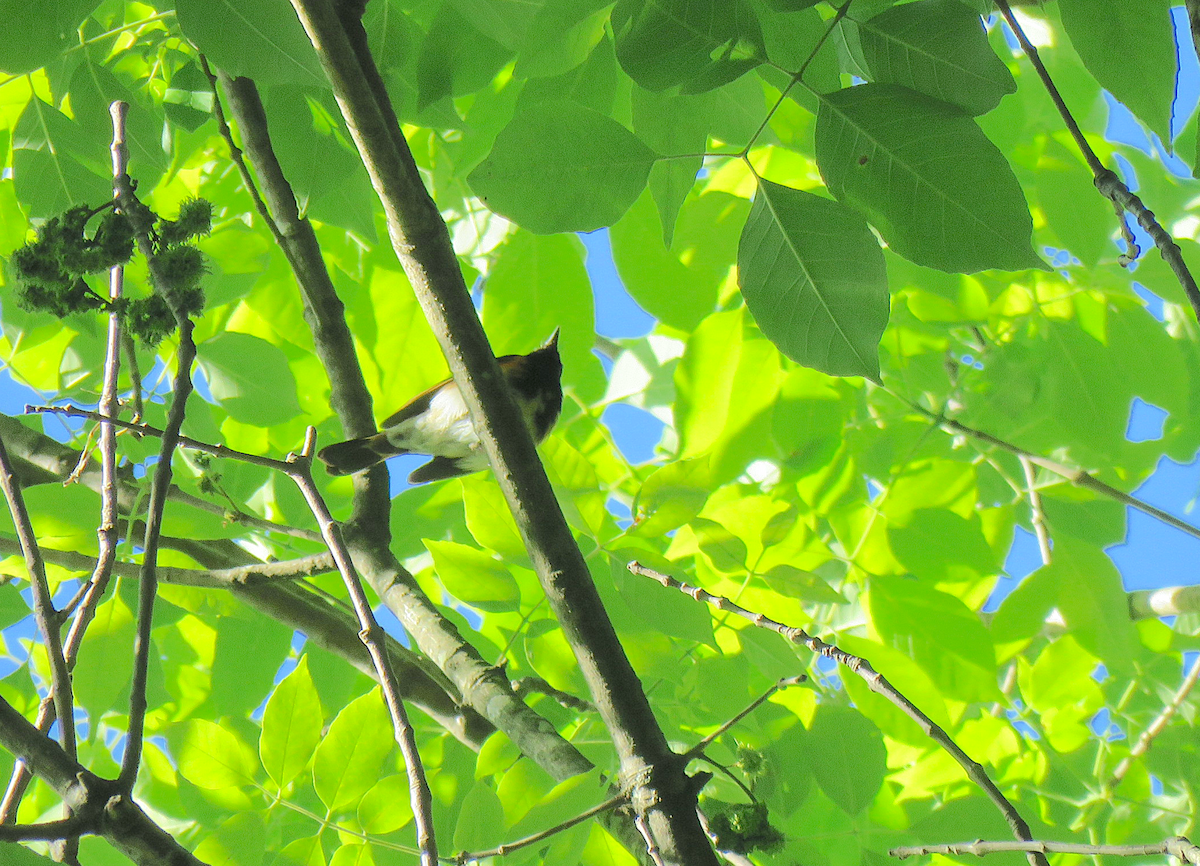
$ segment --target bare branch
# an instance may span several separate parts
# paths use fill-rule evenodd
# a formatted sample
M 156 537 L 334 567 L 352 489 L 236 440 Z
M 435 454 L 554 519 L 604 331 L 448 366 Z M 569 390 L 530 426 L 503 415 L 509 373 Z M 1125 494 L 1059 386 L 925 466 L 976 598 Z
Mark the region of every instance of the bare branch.
M 506 733 L 521 751 L 558 780 L 590 770 L 593 765 L 542 718 L 514 695 L 501 670 L 484 660 L 428 598 L 390 550 L 389 501 L 386 469 L 381 467 L 355 477 L 354 514 L 345 527 L 345 538 L 358 568 L 387 607 L 397 616 L 422 652 L 446 674 L 465 703 Z M 283 249 L 300 288 L 305 318 L 313 334 L 315 349 L 330 380 L 332 405 L 349 437 L 366 435 L 375 431 L 371 394 L 367 391 L 341 302 L 330 280 L 311 223 L 299 215 L 295 199 L 274 154 L 261 101 L 253 80 L 231 77 L 216 71 L 245 150 L 262 184 L 262 198 L 269 207 L 273 234 L 284 239 Z M 247 185 L 253 182 L 244 166 L 239 168 Z M 239 151 L 229 135 L 231 149 Z
M 63 652 L 58 613 L 54 607 L 38 542 L 4 443 L 0 439 L 0 481 L 20 542 L 33 592 L 34 614 L 46 648 L 51 670 L 51 691 L 56 711 L 62 721 L 60 725 L 60 738 L 66 759 L 75 760 L 73 696 L 69 672 Z
M 361 626 L 360 637 L 372 658 L 394 728 L 394 736 L 404 758 L 422 863 L 426 866 L 437 866 L 438 858 L 432 815 L 432 796 L 425 775 L 414 732 L 408 719 L 394 671 L 384 641 L 385 633 L 376 620 L 359 577 L 341 535 L 341 528 L 333 519 L 312 478 L 311 463 L 315 449 L 316 429 L 309 426 L 302 454 L 288 456 L 288 472 L 300 490 L 317 521 L 338 570 L 342 577 Z
M 1100 845 L 1044 841 L 978 841 L 945 845 L 908 846 L 891 849 L 888 853 L 900 859 L 931 854 L 984 856 L 991 853 L 1008 852 L 1035 852 L 1041 854 L 1062 853 L 1089 856 L 1142 856 L 1167 854 L 1189 864 L 1200 864 L 1200 846 L 1193 845 L 1186 837 L 1174 837 L 1161 843 L 1142 845 Z
M 173 486 L 169 498 L 227 518 L 232 522 L 252 528 L 317 542 L 321 541 L 320 535 L 309 530 L 276 523 L 242 511 L 224 507 L 184 492 Z M 25 413 L 55 414 L 71 417 L 79 417 L 100 421 L 103 426 L 114 426 L 142 435 L 161 437 L 165 434 L 163 430 L 150 425 L 116 419 L 107 419 L 101 413 L 72 405 L 58 406 L 36 406 L 26 404 Z M 237 460 L 286 473 L 287 469 L 284 461 L 233 449 L 221 444 L 211 444 L 180 434 L 177 438 L 177 446 L 224 458 Z
M 179 344 L 176 357 L 177 366 L 168 416 L 150 490 L 143 548 L 143 559 L 139 587 L 129 719 L 119 782 L 125 792 L 132 792 L 140 763 L 145 718 L 153 610 L 157 587 L 156 568 L 165 503 L 171 487 L 172 460 L 185 416 L 187 400 L 193 389 L 191 368 L 196 356 L 196 346 L 192 336 L 193 323 L 178 307 L 167 288 L 174 284 L 158 262 L 150 235 L 152 216 L 136 197 L 129 174 L 122 174 L 114 183 L 120 210 L 131 223 L 139 249 L 146 258 L 153 284 L 161 290 L 177 321 Z
M 758 626 L 775 632 L 792 642 L 802 644 L 812 651 L 835 661 L 858 675 L 872 691 L 883 696 L 919 725 L 924 732 L 954 758 L 970 779 L 980 787 L 1002 814 L 1017 838 L 1026 841 L 1032 839 L 1027 823 L 991 780 L 982 766 L 969 757 L 946 732 L 902 694 L 864 659 L 846 652 L 809 634 L 801 628 L 787 626 L 762 614 L 741 607 L 730 600 L 684 583 L 633 561 L 628 564 L 629 572 L 653 579 L 666 587 L 676 589 L 698 601 L 705 602 L 720 610 L 731 612 Z M 1037 866 L 1049 866 L 1042 855 L 1030 855 Z
M 1154 241 L 1163 259 L 1172 270 L 1183 289 L 1196 317 L 1200 321 L 1200 289 L 1183 259 L 1180 247 L 1156 219 L 1153 213 L 1120 179 L 1117 174 L 1104 166 L 1087 141 L 1041 60 L 1037 50 L 1028 39 L 1006 0 L 996 0 L 998 7 L 1042 81 L 1076 144 L 1094 175 L 1094 183 L 1100 193 L 1114 203 L 1124 231 L 1123 212 L 1127 211 L 1135 217 L 1140 225 Z M 1132 259 L 1137 257 L 1136 246 L 1129 250 Z M 1169 27 L 1169 21 L 1165 17 L 1160 26 Z
M 1101 481 L 1085 471 L 1029 452 L 1013 444 L 987 433 L 967 426 L 943 414 L 936 413 L 894 394 L 914 411 L 933 421 L 946 430 L 964 435 L 1001 449 L 1019 458 L 1024 458 L 1033 464 L 1050 471 L 1076 486 L 1093 491 L 1151 516 L 1196 538 L 1200 538 L 1200 529 L 1163 510 L 1151 505 Z
M 619 806 L 628 799 L 623 795 L 617 795 L 569 819 L 551 827 L 515 841 L 501 845 L 493 849 L 475 852 L 460 852 L 454 859 L 459 865 L 494 857 L 503 857 L 523 848 L 530 846 Z
M 1128 594 L 1130 617 L 1135 620 L 1200 612 L 1200 585 L 1166 587 L 1152 590 L 1135 590 Z
M 120 793 L 114 782 L 99 778 L 66 756 L 60 746 L 47 738 L 6 701 L 0 698 L 0 746 L 27 762 L 35 774 L 53 788 L 92 832 L 103 835 L 120 851 L 140 866 L 204 866 L 168 833 L 152 821 L 131 798 Z
M 641 823 L 656 841 L 652 853 L 669 863 L 716 864 L 716 857 L 696 817 L 696 791 L 659 726 L 637 676 L 620 643 L 549 482 L 514 396 L 506 384 L 476 314 L 445 224 L 423 181 L 396 118 L 385 88 L 376 86 L 379 78 L 360 21 L 339 17 L 329 0 L 291 0 L 332 85 L 339 107 L 381 202 L 394 249 L 441 346 L 542 585 L 620 757 L 622 774 Z
M 704 738 L 684 754 L 688 757 L 697 757 L 719 737 L 759 707 L 780 690 L 802 683 L 809 678 L 802 674 L 781 679 L 774 684 L 763 694 L 757 698 L 741 711 L 722 724 L 718 729 Z
M 1032 461 L 1027 455 L 1018 455 L 1023 470 L 1025 481 L 1025 491 L 1029 502 L 1031 515 L 1031 523 L 1034 529 L 1043 566 L 1050 564 L 1052 555 L 1050 539 L 1048 529 L 1042 508 L 1040 496 L 1036 482 L 1036 475 Z
M 1110 790 L 1119 785 L 1131 767 L 1134 761 L 1147 752 L 1155 739 L 1166 727 L 1182 706 L 1184 702 L 1200 680 L 1200 660 L 1193 660 L 1191 669 L 1170 701 L 1140 736 L 1132 748 L 1129 755 L 1123 758 L 1113 772 L 1105 787 Z

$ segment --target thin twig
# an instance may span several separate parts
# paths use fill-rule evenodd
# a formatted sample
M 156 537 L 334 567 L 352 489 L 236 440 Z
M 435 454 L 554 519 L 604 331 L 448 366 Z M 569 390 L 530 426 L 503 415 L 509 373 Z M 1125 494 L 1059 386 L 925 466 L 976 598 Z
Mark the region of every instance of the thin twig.
M 142 394 L 142 382 L 140 368 L 137 359 L 135 342 L 131 335 L 123 331 L 121 336 L 122 350 L 125 355 L 128 368 L 128 376 L 131 388 L 129 401 L 135 423 L 139 421 L 144 417 L 144 408 Z
M 318 523 L 330 552 L 344 582 L 360 624 L 360 637 L 372 658 L 393 724 L 395 738 L 404 758 L 422 865 L 436 866 L 438 858 L 432 815 L 432 797 L 419 753 L 414 732 L 404 707 L 400 690 L 385 643 L 385 633 L 376 620 L 362 584 L 341 534 L 341 528 L 334 520 L 312 477 L 311 462 L 315 451 L 316 429 L 309 426 L 302 453 L 288 456 L 288 473 L 300 490 Z
M 160 438 L 164 436 L 165 430 L 143 423 L 137 423 L 106 417 L 103 413 L 68 404 L 64 406 L 40 405 L 26 404 L 25 413 L 52 414 L 90 419 L 101 422 L 106 426 L 113 426 L 136 433 Z M 206 453 L 225 458 L 237 460 L 287 473 L 287 462 L 281 460 L 232 449 L 224 445 L 207 443 L 179 434 L 176 438 L 177 446 Z
M 703 739 L 685 753 L 688 758 L 696 757 L 701 753 L 719 737 L 781 690 L 804 682 L 809 678 L 802 674 L 780 679 L 774 684 L 762 695 L 751 702 L 748 706 L 724 723 L 715 731 Z
M 49 660 L 51 676 L 50 690 L 60 721 L 60 742 L 68 758 L 75 760 L 75 748 L 73 698 L 69 671 L 64 657 L 58 617 L 53 601 L 36 535 L 5 445 L 0 438 L 0 485 L 3 489 L 25 559 L 33 595 L 34 613 Z
M 554 687 L 542 677 L 527 676 L 511 681 L 514 694 L 523 699 L 529 695 L 535 693 L 546 695 L 564 707 L 579 712 L 595 712 L 595 707 L 591 702 Z
M 287 252 L 290 246 L 287 239 L 279 228 L 259 190 L 250 171 L 242 150 L 235 141 L 228 123 L 222 103 L 217 74 L 212 71 L 204 54 L 200 54 L 200 61 L 202 69 L 209 82 L 210 90 L 213 97 L 213 111 L 218 127 L 218 132 L 225 141 L 230 151 L 230 156 L 251 198 L 257 212 L 281 249 Z
M 1113 171 L 1104 166 L 1087 141 L 1041 60 L 1037 50 L 1028 39 L 1016 18 L 1007 0 L 997 0 L 997 5 L 1056 106 L 1067 128 L 1092 172 L 1096 188 L 1120 210 L 1130 212 L 1154 241 L 1163 259 L 1171 269 L 1184 291 L 1196 317 L 1200 321 L 1200 289 L 1183 259 L 1180 247 L 1156 219 L 1153 213 L 1120 179 Z M 1165 19 L 1160 24 L 1165 27 L 1170 23 Z M 1132 248 L 1129 253 L 1136 254 Z
M 1124 778 L 1135 760 L 1148 751 L 1156 737 L 1163 731 L 1200 680 L 1200 658 L 1193 661 L 1191 669 L 1170 701 L 1148 727 L 1142 733 L 1128 755 L 1119 762 L 1106 786 L 1108 790 L 1114 789 Z
M 286 561 L 257 563 L 221 569 L 199 569 L 159 566 L 156 571 L 160 582 L 172 585 L 219 589 L 226 589 L 242 586 L 256 586 L 268 583 L 296 581 L 333 571 L 335 566 L 328 551 Z M 77 571 L 95 571 L 97 559 L 74 551 L 58 550 L 42 547 L 44 561 Z M 112 572 L 121 577 L 136 579 L 140 572 L 140 564 L 116 561 L 112 566 Z M 0 553 L 20 553 L 19 543 L 0 536 Z
M 75 837 L 94 826 L 94 821 L 90 818 L 85 820 L 76 814 L 64 819 L 34 824 L 0 826 L 0 841 L 9 842 L 32 841 L 58 841 Z
M 147 705 L 147 692 L 153 611 L 157 587 L 156 566 L 166 499 L 171 488 L 172 460 L 185 416 L 187 400 L 193 389 L 191 369 L 196 357 L 196 347 L 193 337 L 193 323 L 178 307 L 169 290 L 174 281 L 161 268 L 150 236 L 154 216 L 136 197 L 131 180 L 127 173 L 116 179 L 117 198 L 121 211 L 132 225 L 139 249 L 145 257 L 154 286 L 162 292 L 176 319 L 179 341 L 176 357 L 177 366 L 168 416 L 150 489 L 139 588 L 129 715 L 126 740 L 118 782 L 123 791 L 131 792 L 139 770 Z
M 982 856 L 1000 852 L 1035 852 L 1040 854 L 1061 853 L 1091 856 L 1142 856 L 1167 854 L 1189 864 L 1200 864 L 1200 847 L 1193 844 L 1185 837 L 1174 837 L 1161 843 L 1142 845 L 1100 845 L 1032 840 L 1020 842 L 977 840 L 973 842 L 944 845 L 914 846 L 898 847 L 890 850 L 889 854 L 900 859 L 933 854 Z
M 224 507 L 173 487 L 169 496 L 173 499 L 219 515 L 231 522 L 251 528 L 316 542 L 322 542 L 320 534 L 307 529 L 280 524 L 230 507 Z M 26 404 L 25 413 L 52 414 L 92 419 L 141 435 L 161 437 L 165 434 L 163 430 L 150 425 L 115 419 L 107 419 L 98 412 L 71 405 L 61 406 L 38 406 Z M 287 473 L 287 465 L 285 461 L 241 451 L 219 444 L 208 443 L 180 434 L 177 438 L 177 445 L 184 448 L 244 462 Z
M 799 69 L 790 78 L 788 84 L 784 87 L 779 96 L 743 149 L 736 155 L 749 164 L 748 155 L 752 146 L 760 136 L 791 90 L 796 84 L 801 82 L 805 73 L 834 30 L 845 16 L 853 0 L 845 0 L 837 10 L 833 18 L 828 21 L 825 30 Z
M 619 806 L 628 799 L 623 795 L 617 795 L 591 808 L 584 812 L 554 826 L 514 841 L 489 850 L 474 852 L 461 852 L 454 858 L 455 862 L 462 864 L 494 857 L 504 857 L 522 848 L 532 845 Z
M 712 594 L 701 588 L 694 587 L 633 561 L 627 565 L 629 572 L 653 579 L 666 587 L 676 589 L 698 601 L 708 603 L 719 610 L 732 612 L 759 627 L 774 631 L 790 641 L 804 645 L 813 652 L 831 659 L 844 666 L 862 678 L 870 689 L 884 697 L 917 723 L 924 732 L 954 758 L 971 780 L 980 787 L 1002 814 L 1017 838 L 1026 841 L 1032 839 L 1027 823 L 989 777 L 983 768 L 962 750 L 946 732 L 902 694 L 864 659 L 846 652 L 809 634 L 801 628 L 787 626 L 762 614 L 748 610 L 723 597 Z M 1030 860 L 1039 866 L 1049 866 L 1043 855 L 1033 854 Z
M 1035 465 L 1047 469 L 1071 483 L 1082 488 L 1094 491 L 1155 518 L 1196 538 L 1200 538 L 1200 529 L 1163 510 L 1151 505 L 1101 481 L 1085 471 L 1032 453 L 1002 439 L 963 424 L 943 414 L 939 414 L 895 394 L 912 409 L 949 431 L 962 434 L 999 448 L 1019 458 L 1024 457 Z
M 1030 505 L 1031 521 L 1037 541 L 1043 565 L 1049 565 L 1051 561 L 1051 544 L 1048 529 L 1042 508 L 1039 492 L 1036 483 L 1036 476 L 1033 463 L 1028 456 L 1019 454 L 1018 458 L 1021 464 L 1025 479 L 1025 491 Z

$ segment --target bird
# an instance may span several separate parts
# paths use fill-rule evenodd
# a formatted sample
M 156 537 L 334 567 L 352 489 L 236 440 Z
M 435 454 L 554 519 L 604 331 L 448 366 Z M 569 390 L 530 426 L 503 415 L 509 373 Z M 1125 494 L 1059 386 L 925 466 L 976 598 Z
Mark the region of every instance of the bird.
M 432 455 L 432 459 L 412 472 L 407 480 L 414 485 L 456 477 L 487 469 L 488 463 L 458 387 L 449 377 L 425 391 L 383 422 L 378 433 L 329 445 L 318 452 L 317 457 L 324 463 L 329 474 L 339 476 L 362 472 L 392 456 L 411 453 Z M 556 422 L 562 407 L 562 364 L 558 349 L 558 328 L 541 347 L 526 355 L 506 355 L 497 359 L 506 380 L 511 387 L 535 443 L 541 444 Z

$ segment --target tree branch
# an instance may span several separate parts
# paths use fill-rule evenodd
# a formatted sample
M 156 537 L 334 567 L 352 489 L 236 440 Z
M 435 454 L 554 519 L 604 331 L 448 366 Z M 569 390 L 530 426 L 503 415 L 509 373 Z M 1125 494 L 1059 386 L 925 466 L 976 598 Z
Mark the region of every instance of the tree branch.
M 421 650 L 451 680 L 464 702 L 509 736 L 521 751 L 558 781 L 591 769 L 591 763 L 573 746 L 556 733 L 552 726 L 515 696 L 501 671 L 488 663 L 460 636 L 456 627 L 441 614 L 391 552 L 387 469 L 383 466 L 355 477 L 354 515 L 343 531 L 355 565 Z M 313 333 L 315 350 L 330 379 L 332 404 L 348 437 L 367 435 L 375 431 L 371 397 L 366 388 L 342 305 L 330 280 L 311 223 L 299 216 L 295 199 L 274 154 L 262 105 L 253 81 L 245 78 L 232 79 L 218 71 L 217 76 L 228 97 L 229 107 L 246 151 L 262 183 L 262 196 L 250 195 L 270 207 L 263 217 L 281 243 L 300 288 L 305 319 Z M 243 159 L 238 167 L 247 186 L 253 190 L 253 181 Z M 230 133 L 227 138 L 232 152 L 241 154 Z
M 185 416 L 187 400 L 192 391 L 191 367 L 196 356 L 192 322 L 179 308 L 170 291 L 175 282 L 162 268 L 151 240 L 152 215 L 136 197 L 129 174 L 123 174 L 114 181 L 119 209 L 131 223 L 139 249 L 145 258 L 155 290 L 162 293 L 176 320 L 179 338 L 171 403 L 150 491 L 143 548 L 143 558 L 139 586 L 129 718 L 119 781 L 122 791 L 132 792 L 140 763 L 145 717 L 153 609 L 157 589 L 156 568 L 164 509 L 171 486 L 172 460 Z
M 34 614 L 46 649 L 51 671 L 50 691 L 60 720 L 60 739 L 65 757 L 74 761 L 76 748 L 74 730 L 73 695 L 69 671 L 63 651 L 58 613 L 55 609 L 36 535 L 6 448 L 0 439 L 0 481 L 20 542 L 33 592 Z
M 392 244 L 440 343 L 551 606 L 557 616 L 620 757 L 623 784 L 629 786 L 634 810 L 654 841 L 654 849 L 665 863 L 716 864 L 716 857 L 696 815 L 696 791 L 684 771 L 684 762 L 670 747 L 600 601 L 583 558 L 558 505 L 511 391 L 507 388 L 474 309 L 444 221 L 428 193 L 394 116 L 386 91 L 374 86 L 378 77 L 359 21 L 340 19 L 329 0 L 291 0 L 331 82 L 342 113 L 384 209 Z
M 967 426 L 943 414 L 936 413 L 906 399 L 895 395 L 915 411 L 947 430 L 965 435 L 1003 450 L 1019 458 L 1027 459 L 1030 463 L 1048 470 L 1077 486 L 1099 493 L 1122 504 L 1136 509 L 1194 537 L 1200 538 L 1200 529 L 1163 510 L 1151 505 L 1101 481 L 1085 471 L 1029 452 L 1013 444 L 987 433 Z
M 26 761 L 36 775 L 50 785 L 93 832 L 104 836 L 120 851 L 140 866 L 205 866 L 169 834 L 151 820 L 131 798 L 120 793 L 116 783 L 99 778 L 66 756 L 62 749 L 31 725 L 12 705 L 0 697 L 0 746 Z
M 1063 119 L 1066 126 L 1092 172 L 1096 188 L 1115 205 L 1124 230 L 1123 212 L 1129 211 L 1154 241 L 1163 259 L 1172 270 L 1183 289 L 1196 317 L 1200 321 L 1200 289 L 1183 259 L 1180 247 L 1159 223 L 1152 212 L 1120 179 L 1114 172 L 1104 166 L 1087 141 L 1041 60 L 1037 50 L 1029 41 L 1006 0 L 996 0 L 997 5 L 1038 75 Z M 1130 246 L 1131 259 L 1137 257 L 1136 247 Z M 1160 23 L 1165 27 L 1170 23 L 1165 20 Z
M 348 551 L 342 539 L 340 527 L 333 519 L 312 478 L 311 461 L 315 451 L 316 429 L 309 426 L 302 454 L 288 456 L 289 474 L 300 490 L 319 525 L 326 543 L 345 585 L 361 627 L 359 634 L 372 659 L 393 724 L 395 738 L 404 758 L 422 865 L 437 866 L 438 858 L 432 815 L 432 796 L 425 775 L 413 730 L 404 707 L 396 677 L 386 648 L 383 629 L 378 625 Z
M 831 659 L 857 674 L 871 690 L 883 696 L 915 722 L 925 733 L 954 758 L 971 780 L 980 787 L 1001 813 L 1017 838 L 1024 841 L 1032 839 L 1027 823 L 989 777 L 983 767 L 966 754 L 948 734 L 902 694 L 864 659 L 846 652 L 809 634 L 801 628 L 787 626 L 762 614 L 741 607 L 730 600 L 682 582 L 633 561 L 628 564 L 628 570 L 635 574 L 650 578 L 669 588 L 674 588 L 698 601 L 705 602 L 720 610 L 732 612 L 759 627 L 774 631 L 791 642 L 802 644 L 813 652 Z M 1036 866 L 1049 866 L 1043 855 L 1034 854 L 1029 857 Z
M 1142 733 L 1130 751 L 1129 755 L 1123 758 L 1113 772 L 1105 787 L 1110 791 L 1120 784 L 1131 767 L 1133 762 L 1148 751 L 1154 740 L 1166 727 L 1182 706 L 1184 702 L 1200 680 L 1200 660 L 1193 660 L 1191 669 L 1170 701 L 1153 721 Z
M 260 563 L 238 545 L 229 541 L 165 540 L 211 570 L 207 574 L 218 581 L 226 575 L 234 582 L 225 587 L 249 606 L 304 634 L 316 645 L 341 658 L 369 677 L 376 674 L 349 615 L 283 577 L 293 565 Z M 440 669 L 389 637 L 387 646 L 400 675 L 405 698 L 473 750 L 478 750 L 494 728 L 468 704 L 464 705 L 460 693 Z M 33 479 L 25 483 L 60 483 L 77 461 L 80 454 L 6 416 L 0 414 L 0 436 L 18 458 L 18 475 Z M 65 551 L 46 551 L 48 561 L 84 572 L 92 571 L 96 563 L 89 557 Z M 157 572 L 165 582 L 176 580 L 187 585 L 201 582 L 196 570 L 159 567 Z M 139 566 L 116 563 L 117 573 L 135 576 L 140 573 Z M 0 551 L 17 549 L 15 543 L 0 538 Z M 122 511 L 131 489 L 121 484 Z M 134 522 L 130 534 L 144 533 L 144 524 Z M 268 582 L 250 577 L 261 572 Z M 128 500 L 132 508 L 135 498 L 130 494 Z M 54 473 L 41 466 L 54 467 Z
M 945 845 L 914 846 L 898 847 L 890 850 L 889 854 L 900 859 L 931 854 L 984 856 L 988 854 L 1002 852 L 1036 852 L 1040 854 L 1061 853 L 1089 856 L 1125 856 L 1170 855 L 1185 863 L 1200 864 L 1200 846 L 1193 845 L 1186 837 L 1174 837 L 1161 843 L 1142 845 L 1100 845 L 1043 841 L 1003 842 L 978 840 L 974 842 Z

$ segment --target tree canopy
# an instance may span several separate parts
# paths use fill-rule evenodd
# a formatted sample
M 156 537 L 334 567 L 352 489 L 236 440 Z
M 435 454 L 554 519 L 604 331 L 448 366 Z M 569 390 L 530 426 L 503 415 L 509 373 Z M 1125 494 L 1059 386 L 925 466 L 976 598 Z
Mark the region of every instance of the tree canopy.
M 970 841 L 1047 843 L 995 859 L 1070 862 L 1105 845 L 1141 845 L 1200 862 L 1200 851 L 1169 839 L 1193 831 L 1198 785 L 1196 591 L 1128 592 L 1105 549 L 1123 539 L 1131 509 L 1199 538 L 1200 529 L 1134 496 L 1164 456 L 1187 463 L 1200 451 L 1196 193 L 1197 119 L 1173 115 L 1180 66 L 1195 66 L 1185 17 L 1158 0 L 1061 0 L 1017 9 L 987 0 L 258 0 L 252 3 L 58 0 L 31 10 L 10 8 L 0 40 L 0 255 L 4 255 L 0 357 L 36 408 L 0 415 L 3 677 L 0 681 L 0 841 L 2 862 L 343 866 L 451 858 L 551 864 L 878 863 L 916 852 L 929 862 L 974 862 Z M 361 435 L 448 374 L 462 391 L 495 471 L 399 491 L 384 468 L 336 479 L 311 462 L 315 447 Z M 536 453 L 492 356 L 534 350 L 557 328 L 564 369 L 562 418 Z M 654 321 L 645 337 L 597 331 L 595 292 L 625 291 Z M 631 460 L 610 406 L 632 407 L 664 428 L 650 460 Z M 1041 566 L 1014 587 L 1004 563 L 1019 531 L 1036 539 Z M 621 286 L 603 286 L 578 234 L 604 229 Z M 1131 442 L 1131 414 L 1146 403 L 1162 412 L 1161 436 Z M 1146 141 L 1143 149 L 1104 137 L 1115 111 Z

